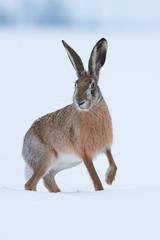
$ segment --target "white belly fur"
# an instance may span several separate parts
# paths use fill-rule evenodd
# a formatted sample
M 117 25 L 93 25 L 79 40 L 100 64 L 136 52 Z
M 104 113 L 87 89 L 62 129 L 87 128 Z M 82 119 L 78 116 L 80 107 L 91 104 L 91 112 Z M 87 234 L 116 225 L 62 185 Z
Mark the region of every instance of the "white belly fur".
M 82 159 L 79 158 L 76 154 L 72 153 L 73 154 L 59 154 L 59 156 L 53 164 L 51 168 L 52 169 L 58 172 L 58 171 L 62 171 L 61 170 L 74 167 L 80 164 L 81 162 L 82 164 Z

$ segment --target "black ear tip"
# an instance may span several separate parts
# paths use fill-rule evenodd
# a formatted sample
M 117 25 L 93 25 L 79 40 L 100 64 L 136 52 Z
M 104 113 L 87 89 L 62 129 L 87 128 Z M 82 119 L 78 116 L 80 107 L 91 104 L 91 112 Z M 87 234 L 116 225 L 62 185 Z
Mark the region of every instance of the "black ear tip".
M 101 38 L 97 43 L 98 44 L 96 44 L 98 48 L 102 46 L 102 45 L 106 47 L 106 49 L 108 44 L 106 39 L 105 38 Z
M 107 45 L 107 40 L 105 38 L 101 38 L 98 42 L 98 45 L 104 43 L 106 43 Z
M 65 48 L 67 45 L 67 44 L 63 39 L 62 42 Z
M 104 38 L 102 38 L 98 41 L 106 41 L 106 42 L 108 41 Z

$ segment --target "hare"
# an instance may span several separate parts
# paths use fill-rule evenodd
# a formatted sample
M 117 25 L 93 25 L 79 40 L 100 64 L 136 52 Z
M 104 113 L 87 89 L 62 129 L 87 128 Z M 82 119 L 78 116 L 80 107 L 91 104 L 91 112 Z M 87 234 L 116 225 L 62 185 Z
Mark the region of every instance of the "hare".
M 43 178 L 45 187 L 51 192 L 59 192 L 60 190 L 55 181 L 55 176 L 58 172 L 68 168 L 71 168 L 83 162 L 85 165 L 93 182 L 95 190 L 103 190 L 103 187 L 95 169 L 93 163 L 93 158 L 98 154 L 105 153 L 109 162 L 109 167 L 106 176 L 106 182 L 111 185 L 116 175 L 117 168 L 111 153 L 111 148 L 113 136 L 112 131 L 112 123 L 109 111 L 100 90 L 98 83 L 100 69 L 104 64 L 106 57 L 107 47 L 107 43 L 106 39 L 102 38 L 95 45 L 91 53 L 88 66 L 89 69 L 87 73 L 79 56 L 65 41 L 62 41 L 71 62 L 76 72 L 78 79 L 75 83 L 75 88 L 73 98 L 73 103 L 63 108 L 40 118 L 34 122 L 26 134 L 24 140 L 22 154 L 26 163 L 26 176 L 29 179 L 25 185 L 25 189 L 36 191 L 36 187 L 39 180 Z

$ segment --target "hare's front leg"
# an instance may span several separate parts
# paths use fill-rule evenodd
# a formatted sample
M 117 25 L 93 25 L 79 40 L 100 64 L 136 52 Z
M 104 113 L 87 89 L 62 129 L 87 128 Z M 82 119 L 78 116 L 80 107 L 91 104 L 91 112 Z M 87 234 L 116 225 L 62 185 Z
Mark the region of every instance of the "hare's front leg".
M 105 153 L 108 159 L 109 163 L 109 167 L 106 174 L 106 179 L 105 179 L 108 184 L 111 185 L 113 181 L 115 178 L 116 173 L 117 169 L 117 167 L 115 163 L 110 149 L 108 149 Z
M 83 157 L 83 160 L 86 167 L 89 173 L 94 185 L 94 187 L 96 191 L 100 190 L 104 190 L 101 182 L 98 176 L 92 161 L 93 160 L 86 157 Z
M 51 171 L 46 175 L 43 177 L 44 184 L 47 189 L 51 192 L 56 192 L 54 193 L 59 192 L 60 192 L 60 190 L 55 181 L 55 176 L 57 172 L 53 170 L 49 170 Z

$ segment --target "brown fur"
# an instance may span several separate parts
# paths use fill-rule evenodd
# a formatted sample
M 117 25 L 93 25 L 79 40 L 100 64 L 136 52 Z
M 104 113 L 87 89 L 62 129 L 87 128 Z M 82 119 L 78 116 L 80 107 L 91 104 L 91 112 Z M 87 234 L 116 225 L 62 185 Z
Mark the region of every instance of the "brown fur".
M 33 169 L 33 174 L 24 187 L 28 190 L 36 190 L 36 186 L 39 180 L 43 177 L 44 183 L 47 188 L 50 192 L 56 192 L 60 191 L 56 183 L 54 178 L 57 172 L 65 169 L 65 167 L 61 167 L 57 170 L 52 168 L 57 161 L 58 163 L 61 154 L 66 154 L 73 153 L 82 159 L 90 175 L 96 190 L 103 190 L 103 187 L 94 167 L 92 160 L 98 154 L 104 152 L 108 158 L 109 164 L 110 166 L 106 177 L 106 181 L 109 185 L 114 180 L 117 168 L 115 164 L 110 150 L 113 138 L 112 129 L 112 123 L 108 108 L 101 94 L 98 84 L 98 79 L 94 75 L 99 76 L 99 71 L 92 75 L 88 74 L 84 71 L 83 65 L 79 66 L 81 63 L 79 56 L 72 52 L 72 49 L 65 45 L 69 53 L 70 58 L 72 58 L 72 63 L 80 78 L 76 82 L 76 91 L 73 98 L 74 103 L 54 112 L 46 115 L 33 123 L 33 124 L 26 134 L 24 139 L 23 152 L 23 156 L 28 166 Z M 93 72 L 94 68 L 94 64 L 100 64 L 99 67 L 103 65 L 105 58 L 105 46 L 104 39 L 102 39 L 98 46 L 100 50 L 99 56 L 97 52 L 97 44 L 91 54 L 95 59 L 96 53 L 99 57 L 96 63 L 94 59 L 90 58 L 90 63 Z M 66 168 L 71 167 L 75 166 L 80 163 L 75 162 L 68 165 Z M 91 90 L 91 85 L 95 81 L 95 85 L 93 90 Z M 79 74 L 80 69 L 84 74 Z M 88 97 L 86 96 L 87 90 L 89 93 Z M 100 59 L 102 53 L 102 60 Z
M 110 149 L 109 148 L 106 152 L 106 157 L 107 155 L 109 163 L 109 167 L 106 175 L 106 181 L 110 186 L 112 183 L 114 179 L 115 181 L 116 170 L 117 172 L 117 167 L 115 163 Z
M 60 190 L 56 183 L 54 178 L 55 178 L 56 171 L 55 173 L 52 169 L 49 174 L 45 175 L 45 177 L 43 177 L 44 184 L 47 189 L 51 192 L 60 192 Z
M 82 158 L 82 149 L 86 152 L 89 157 L 93 158 L 97 151 L 97 149 L 102 150 L 106 148 L 106 147 L 110 148 L 113 139 L 112 132 L 112 125 L 111 118 L 109 113 L 108 108 L 103 98 L 100 102 L 89 111 L 81 111 L 77 110 L 74 104 L 66 106 L 66 107 L 53 113 L 48 114 L 41 118 L 42 121 L 36 122 L 32 125 L 27 134 L 33 135 L 39 139 L 44 145 L 48 151 L 56 156 L 58 152 L 62 152 L 66 153 L 76 149 L 76 153 Z M 64 119 L 67 120 L 64 125 Z

